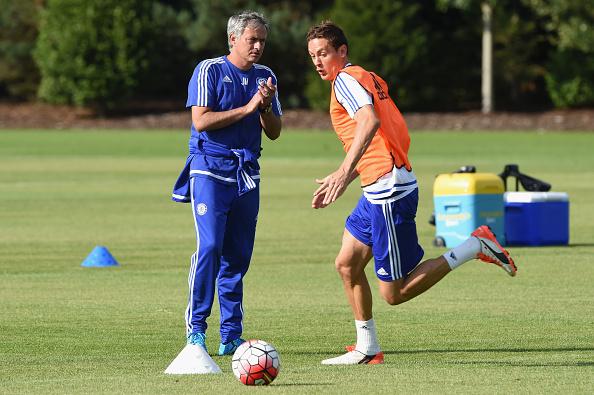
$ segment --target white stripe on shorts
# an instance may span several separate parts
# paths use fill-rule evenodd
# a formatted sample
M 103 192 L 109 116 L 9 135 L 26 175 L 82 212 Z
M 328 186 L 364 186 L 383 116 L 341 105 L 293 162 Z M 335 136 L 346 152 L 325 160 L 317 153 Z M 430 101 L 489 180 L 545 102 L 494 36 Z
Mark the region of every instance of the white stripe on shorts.
M 389 203 L 382 205 L 383 214 L 386 221 L 387 232 L 388 238 L 388 248 L 390 260 L 391 271 L 392 281 L 403 277 L 402 274 L 401 263 L 397 238 L 396 228 L 393 217 L 392 207 L 393 206 Z

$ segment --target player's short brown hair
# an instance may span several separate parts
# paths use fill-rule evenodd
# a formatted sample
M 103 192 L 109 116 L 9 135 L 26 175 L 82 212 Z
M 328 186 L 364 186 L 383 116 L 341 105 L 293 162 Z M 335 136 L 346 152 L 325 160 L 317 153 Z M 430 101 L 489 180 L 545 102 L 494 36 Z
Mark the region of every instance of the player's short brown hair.
M 314 39 L 321 38 L 327 39 L 334 49 L 338 49 L 341 45 L 346 45 L 348 51 L 348 42 L 346 37 L 342 29 L 337 25 L 333 22 L 329 20 L 325 20 L 316 25 L 312 26 L 309 30 L 306 36 L 308 42 Z

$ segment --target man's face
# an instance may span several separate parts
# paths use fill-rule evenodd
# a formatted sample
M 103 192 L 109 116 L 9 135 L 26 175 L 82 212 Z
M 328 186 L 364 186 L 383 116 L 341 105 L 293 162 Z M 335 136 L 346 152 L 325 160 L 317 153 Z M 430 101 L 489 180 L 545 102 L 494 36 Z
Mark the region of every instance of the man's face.
M 308 51 L 316 70 L 322 79 L 325 80 L 332 81 L 347 62 L 347 49 L 346 45 L 343 45 L 337 49 L 334 48 L 326 38 L 316 38 L 308 41 Z
M 238 57 L 247 63 L 254 63 L 259 60 L 263 53 L 267 36 L 267 29 L 263 26 L 253 26 L 247 25 L 240 37 L 236 37 L 233 33 L 230 37 L 230 41 L 232 46 L 231 51 L 235 53 Z

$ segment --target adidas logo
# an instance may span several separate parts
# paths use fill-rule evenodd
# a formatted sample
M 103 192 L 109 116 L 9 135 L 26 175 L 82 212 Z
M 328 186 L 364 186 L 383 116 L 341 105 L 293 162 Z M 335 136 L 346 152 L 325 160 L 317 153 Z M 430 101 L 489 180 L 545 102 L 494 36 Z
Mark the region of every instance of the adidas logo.
M 232 81 L 227 75 L 223 78 L 223 82 L 228 83 L 232 83 Z
M 450 253 L 450 257 L 454 260 L 458 260 L 458 259 L 452 250 Z
M 381 269 L 377 270 L 377 274 L 385 276 L 390 274 L 383 268 L 379 268 Z

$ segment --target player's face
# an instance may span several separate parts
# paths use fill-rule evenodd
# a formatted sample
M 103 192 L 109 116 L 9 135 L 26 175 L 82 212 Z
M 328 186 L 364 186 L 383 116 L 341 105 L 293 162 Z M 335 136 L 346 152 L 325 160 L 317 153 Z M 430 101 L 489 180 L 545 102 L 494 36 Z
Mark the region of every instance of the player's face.
M 256 27 L 247 25 L 240 37 L 236 37 L 233 33 L 230 37 L 230 41 L 232 46 L 231 53 L 236 55 L 244 63 L 249 66 L 259 60 L 263 53 L 267 36 L 267 31 L 265 27 L 261 25 Z
M 326 38 L 316 38 L 308 41 L 308 51 L 316 70 L 322 79 L 325 80 L 332 81 L 347 62 L 347 49 L 346 45 L 343 45 L 337 49 L 334 48 Z

